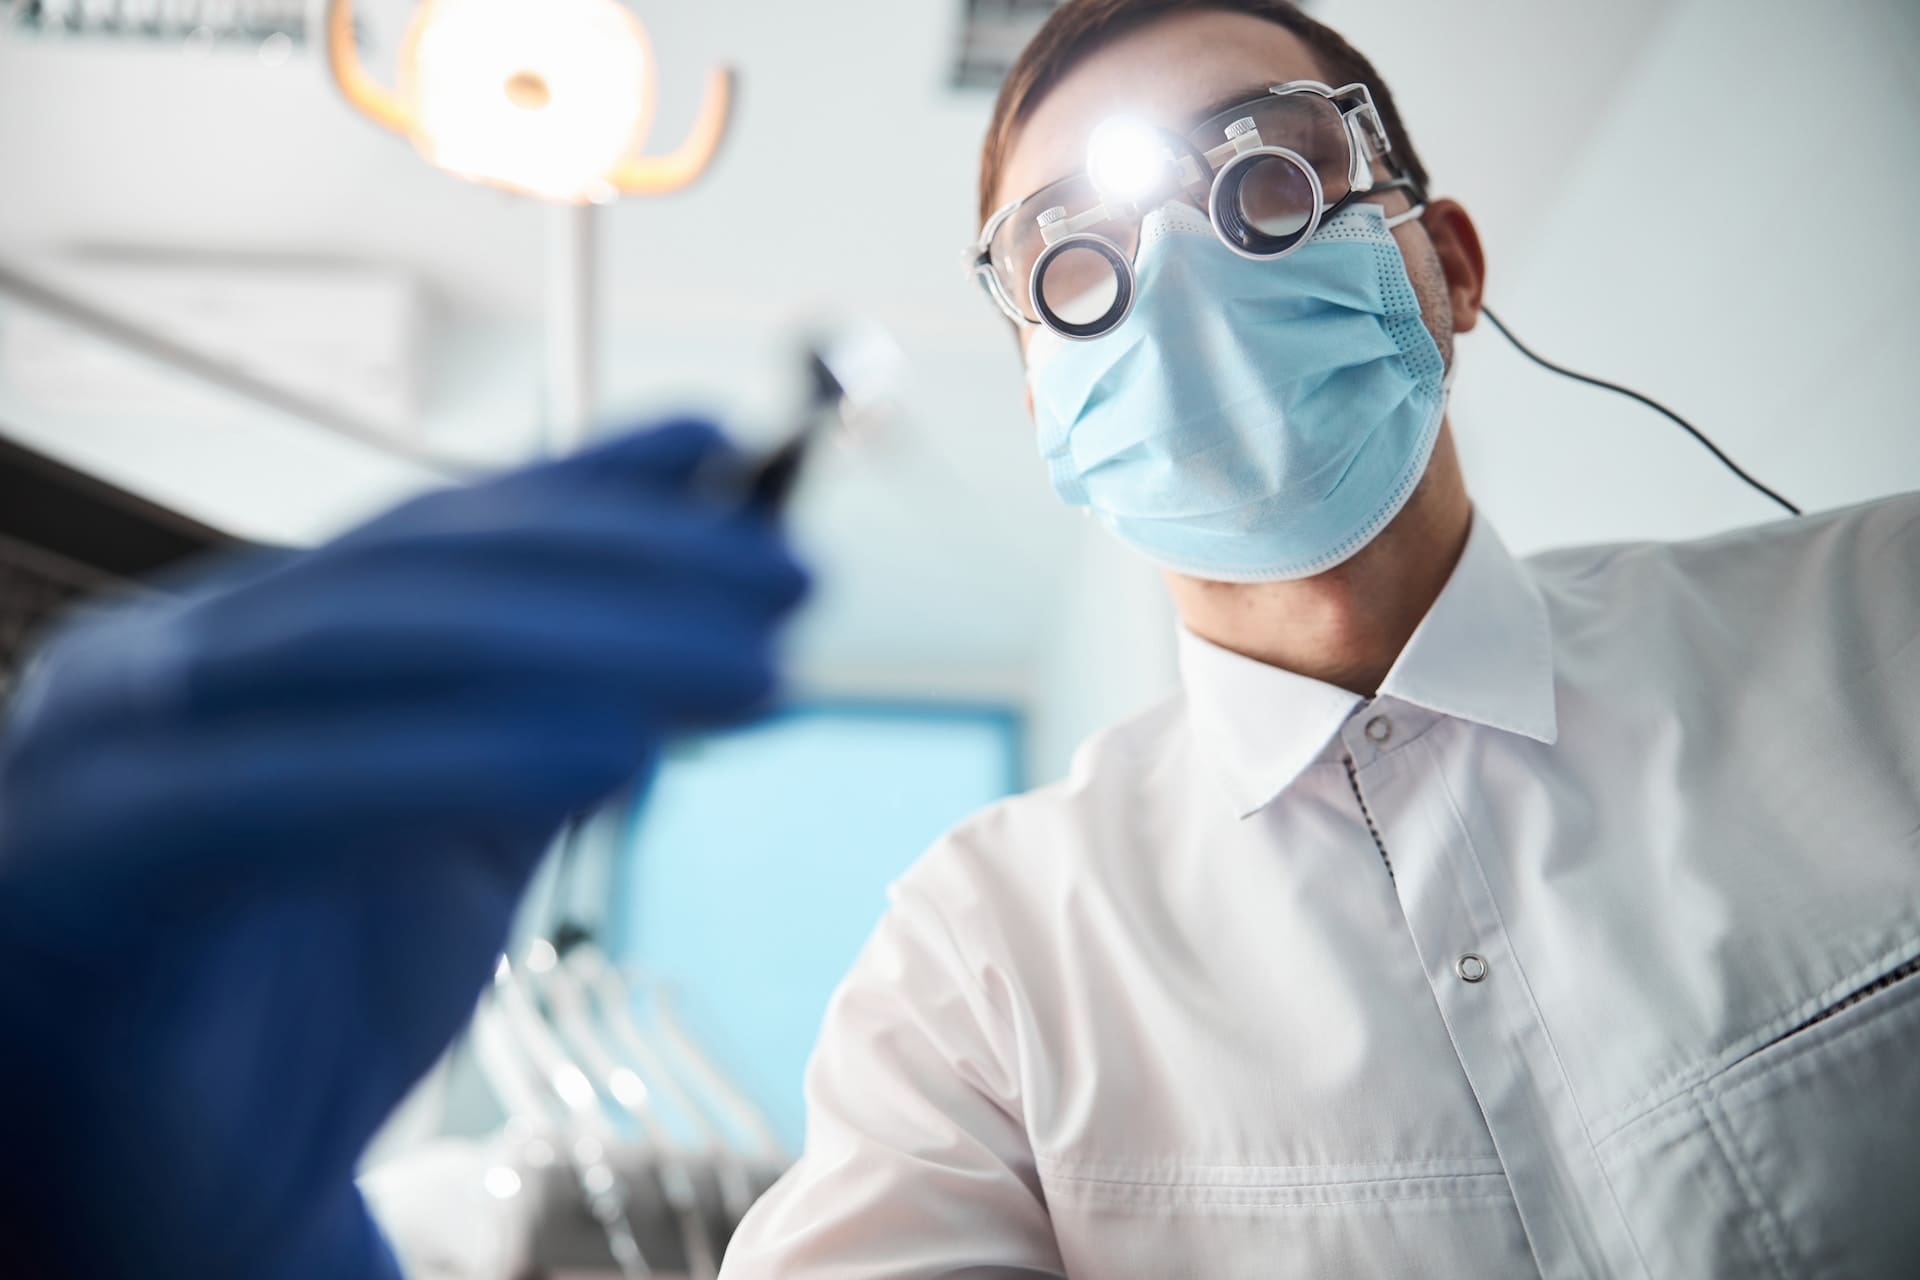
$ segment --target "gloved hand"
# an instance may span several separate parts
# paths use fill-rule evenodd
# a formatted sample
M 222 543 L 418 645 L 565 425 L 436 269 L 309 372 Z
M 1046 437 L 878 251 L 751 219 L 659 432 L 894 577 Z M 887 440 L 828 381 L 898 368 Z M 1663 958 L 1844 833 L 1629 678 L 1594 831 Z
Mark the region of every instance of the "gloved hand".
M 515 903 L 555 829 L 645 770 L 662 734 L 750 714 L 772 691 L 775 624 L 802 597 L 805 579 L 766 520 L 703 498 L 698 480 L 725 450 L 712 428 L 682 422 L 477 486 L 430 494 L 314 551 L 262 558 L 176 599 L 125 606 L 78 625 L 47 651 L 20 692 L 0 753 L 0 1267 L 7 1275 L 263 1277 L 392 1275 L 392 1264 L 350 1181 L 355 1160 L 383 1118 L 464 1023 L 503 943 Z

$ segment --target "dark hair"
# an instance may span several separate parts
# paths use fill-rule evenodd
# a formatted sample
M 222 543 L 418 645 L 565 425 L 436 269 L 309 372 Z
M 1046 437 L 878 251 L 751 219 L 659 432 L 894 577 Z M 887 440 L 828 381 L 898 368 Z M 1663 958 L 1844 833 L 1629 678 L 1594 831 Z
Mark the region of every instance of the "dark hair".
M 1368 85 L 1400 164 L 1422 191 L 1429 187 L 1428 175 L 1412 145 L 1388 87 L 1370 62 L 1339 34 L 1307 15 L 1288 0 L 1069 0 L 1053 14 L 1020 53 L 999 91 L 982 149 L 979 196 L 982 223 L 993 211 L 994 193 L 1015 135 L 1040 101 L 1075 64 L 1107 42 L 1158 17 L 1185 11 L 1214 10 L 1243 13 L 1270 21 L 1292 32 L 1313 52 L 1327 81 L 1336 87 L 1353 81 Z

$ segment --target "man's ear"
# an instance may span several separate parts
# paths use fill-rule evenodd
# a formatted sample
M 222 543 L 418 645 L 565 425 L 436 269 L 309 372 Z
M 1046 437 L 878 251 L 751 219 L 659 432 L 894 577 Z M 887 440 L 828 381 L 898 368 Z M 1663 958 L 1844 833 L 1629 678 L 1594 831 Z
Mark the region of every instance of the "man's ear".
M 1485 256 L 1476 227 L 1464 207 L 1449 197 L 1430 202 L 1420 220 L 1434 247 L 1446 278 L 1455 332 L 1468 332 L 1476 326 L 1482 303 L 1486 272 Z

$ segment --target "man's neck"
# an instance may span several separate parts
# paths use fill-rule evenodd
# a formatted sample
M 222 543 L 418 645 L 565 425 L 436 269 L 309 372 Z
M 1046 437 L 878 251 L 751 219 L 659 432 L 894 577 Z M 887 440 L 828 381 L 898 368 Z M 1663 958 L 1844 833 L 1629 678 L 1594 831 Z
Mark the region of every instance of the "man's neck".
M 1243 655 L 1371 698 L 1450 577 L 1465 546 L 1473 517 L 1448 430 L 1443 429 L 1426 473 L 1408 504 L 1372 543 L 1333 570 L 1302 580 L 1251 584 L 1209 582 L 1169 573 L 1165 577 L 1184 626 L 1201 638 Z

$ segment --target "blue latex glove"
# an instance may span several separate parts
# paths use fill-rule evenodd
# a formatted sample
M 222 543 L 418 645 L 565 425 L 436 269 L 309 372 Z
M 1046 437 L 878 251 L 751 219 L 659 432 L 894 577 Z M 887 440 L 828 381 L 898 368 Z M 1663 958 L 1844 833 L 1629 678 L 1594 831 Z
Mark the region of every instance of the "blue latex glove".
M 775 626 L 803 595 L 805 579 L 766 520 L 719 506 L 695 492 L 723 447 L 712 428 L 683 422 L 474 487 L 427 495 L 317 550 L 243 564 L 178 599 L 123 607 L 75 626 L 43 656 L 16 702 L 0 758 L 0 1272 L 9 1276 L 390 1277 L 394 1266 L 351 1181 L 354 1163 L 378 1124 L 463 1025 L 504 941 L 514 906 L 556 828 L 646 770 L 661 735 L 752 713 L 773 689 Z

